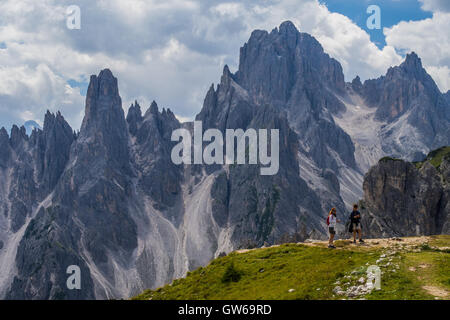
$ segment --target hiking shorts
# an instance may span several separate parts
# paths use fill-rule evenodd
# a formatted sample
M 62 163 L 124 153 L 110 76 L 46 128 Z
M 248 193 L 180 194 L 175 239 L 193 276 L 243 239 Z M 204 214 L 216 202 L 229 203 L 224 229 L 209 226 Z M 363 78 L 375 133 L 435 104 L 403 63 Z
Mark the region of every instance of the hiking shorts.
M 330 235 L 335 235 L 336 234 L 335 229 L 334 227 L 329 227 L 329 231 Z
M 355 231 L 359 231 L 357 230 L 361 231 L 361 229 L 360 222 L 353 222 L 352 227 L 354 232 Z

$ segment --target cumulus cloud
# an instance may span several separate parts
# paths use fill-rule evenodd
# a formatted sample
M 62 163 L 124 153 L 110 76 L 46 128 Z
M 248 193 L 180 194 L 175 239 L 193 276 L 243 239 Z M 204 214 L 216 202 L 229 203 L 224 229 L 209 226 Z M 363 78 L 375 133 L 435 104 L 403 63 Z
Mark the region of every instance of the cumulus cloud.
M 81 106 L 83 105 L 84 99 L 77 90 L 70 87 L 65 80 L 56 74 L 46 64 L 40 64 L 32 68 L 28 66 L 0 67 L 0 103 L 1 125 L 7 127 L 14 123 L 23 124 L 26 120 L 35 119 L 42 126 L 42 119 L 47 109 L 54 111 L 59 110 L 67 117 L 76 123 L 80 123 L 82 118 Z
M 422 4 L 422 9 L 429 11 L 435 12 L 437 11 L 446 12 L 450 12 L 450 1 L 446 0 L 419 0 Z
M 23 122 L 26 118 L 41 119 L 46 108 L 55 111 L 60 109 L 74 128 L 79 128 L 84 106 L 84 99 L 77 88 L 71 88 L 67 83 L 68 79 L 83 83 L 92 74 L 97 74 L 102 68 L 110 68 L 119 80 L 119 86 L 125 110 L 136 98 L 145 109 L 154 98 L 161 107 L 170 107 L 181 120 L 191 119 L 200 109 L 207 90 L 211 83 L 218 81 L 224 64 L 228 64 L 233 71 L 238 67 L 239 50 L 254 29 L 271 30 L 285 20 L 292 20 L 301 31 L 310 33 L 319 40 L 330 55 L 340 61 L 343 66 L 347 82 L 357 75 L 364 79 L 376 77 L 385 73 L 388 67 L 400 63 L 401 57 L 396 50 L 401 43 L 396 34 L 407 26 L 386 30 L 391 40 L 382 51 L 372 43 L 368 34 L 343 15 L 331 12 L 317 0 L 250 0 L 246 1 L 220 0 L 79 0 L 75 2 L 81 9 L 81 30 L 70 30 L 66 28 L 66 9 L 74 0 L 21 0 L 2 0 L 0 4 L 0 109 L 3 125 Z M 429 70 L 443 83 L 448 82 L 448 76 L 442 66 L 447 66 L 443 46 L 440 61 L 430 65 Z M 435 4 L 439 1 L 424 0 L 424 6 Z M 411 42 L 401 48 L 420 50 L 413 47 Z M 422 32 L 416 30 L 417 36 Z

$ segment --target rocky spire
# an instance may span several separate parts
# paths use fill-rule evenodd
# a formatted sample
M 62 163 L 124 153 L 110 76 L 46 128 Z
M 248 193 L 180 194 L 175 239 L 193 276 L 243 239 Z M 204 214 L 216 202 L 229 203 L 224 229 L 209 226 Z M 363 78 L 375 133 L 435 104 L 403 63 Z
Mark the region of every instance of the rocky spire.
M 418 55 L 414 52 L 409 53 L 411 54 L 407 54 L 405 61 L 401 64 L 401 66 L 404 70 L 413 72 L 422 71 L 423 65 L 422 67 L 422 62 Z
M 351 86 L 354 91 L 358 93 L 360 93 L 363 87 L 363 85 L 361 81 L 359 76 L 356 76 L 352 81 Z
M 58 110 L 56 115 L 47 110 L 45 117 L 43 130 L 36 134 L 38 139 L 37 144 L 37 165 L 39 180 L 43 187 L 42 191 L 44 194 L 54 188 L 64 170 L 70 155 L 70 149 L 74 139 L 73 130 Z
M 128 124 L 129 130 L 129 131 L 132 135 L 136 135 L 136 134 L 138 127 L 142 120 L 142 113 L 141 108 L 137 101 L 135 101 L 135 103 L 131 105 L 128 111 L 127 117 L 126 119 Z
M 9 136 L 6 129 L 3 126 L 0 130 L 0 144 L 3 143 L 7 142 L 9 140 Z
M 9 137 L 7 132 L 5 128 L 3 126 L 0 130 L 0 151 L 1 149 L 0 156 L 0 168 L 6 168 L 8 160 L 9 160 L 10 154 Z
M 94 145 L 105 152 L 102 156 L 109 161 L 122 163 L 123 165 L 128 166 L 129 157 L 128 148 L 128 132 L 121 99 L 118 88 L 118 82 L 109 69 L 101 70 L 99 76 L 91 75 L 86 101 L 85 115 L 77 142 L 81 145 L 87 140 L 94 148 Z
M 27 136 L 25 127 L 23 126 L 20 127 L 20 129 L 17 125 L 13 125 L 12 129 L 11 130 L 11 134 L 10 141 L 12 148 L 16 148 L 24 141 L 28 140 L 28 136 Z
M 149 113 L 152 114 L 158 114 L 159 111 L 157 103 L 153 100 L 148 110 Z
M 85 117 L 83 121 L 83 127 L 87 126 L 92 121 L 100 120 L 105 120 L 108 118 L 108 114 L 112 114 L 119 115 L 121 108 L 121 99 L 119 95 L 117 80 L 109 69 L 106 69 L 101 71 L 98 76 L 92 75 L 90 78 L 90 82 L 86 97 L 86 102 Z

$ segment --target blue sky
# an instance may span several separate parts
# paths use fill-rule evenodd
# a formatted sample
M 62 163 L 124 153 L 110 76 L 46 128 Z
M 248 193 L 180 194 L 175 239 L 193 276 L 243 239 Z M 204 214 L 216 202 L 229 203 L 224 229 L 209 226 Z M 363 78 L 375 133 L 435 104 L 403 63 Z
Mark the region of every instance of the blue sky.
M 89 85 L 88 81 L 89 80 L 83 79 L 79 81 L 73 79 L 69 79 L 67 82 L 67 84 L 71 86 L 73 88 L 77 88 L 80 90 L 80 94 L 83 96 L 86 96 L 88 88 L 88 84 Z
M 340 13 L 348 17 L 361 28 L 370 34 L 371 40 L 381 49 L 386 45 L 385 36 L 383 33 L 383 28 L 386 27 L 390 28 L 402 21 L 415 21 L 427 19 L 432 17 L 432 11 L 427 11 L 422 9 L 422 4 L 417 0 L 380 0 L 376 1 L 360 0 L 321 0 L 328 8 L 330 11 Z M 366 13 L 366 10 L 369 5 L 376 5 L 380 7 L 381 11 L 381 29 L 375 29 L 371 30 L 367 28 L 367 20 L 370 15 Z
M 381 76 L 392 66 L 400 64 L 407 52 L 414 51 L 420 56 L 425 67 L 443 92 L 450 89 L 450 17 L 450 0 L 244 0 L 113 0 L 103 1 L 81 0 L 0 0 L 0 125 L 10 129 L 12 124 L 22 124 L 28 120 L 34 120 L 41 124 L 47 108 L 53 112 L 60 111 L 75 130 L 79 128 L 84 115 L 85 96 L 90 76 L 108 67 L 118 79 L 120 93 L 125 111 L 136 99 L 145 110 L 154 99 L 160 107 L 171 108 L 180 120 L 191 120 L 201 109 L 206 92 L 212 83 L 217 84 L 226 63 L 234 73 L 238 68 L 239 50 L 255 29 L 271 30 L 287 20 L 291 20 L 301 32 L 308 32 L 321 43 L 325 51 L 341 63 L 346 81 L 351 81 L 357 74 L 364 80 Z M 373 3 L 381 8 L 381 30 L 368 30 L 366 24 L 368 16 L 366 9 Z M 81 30 L 67 29 L 67 8 L 75 3 L 81 8 Z

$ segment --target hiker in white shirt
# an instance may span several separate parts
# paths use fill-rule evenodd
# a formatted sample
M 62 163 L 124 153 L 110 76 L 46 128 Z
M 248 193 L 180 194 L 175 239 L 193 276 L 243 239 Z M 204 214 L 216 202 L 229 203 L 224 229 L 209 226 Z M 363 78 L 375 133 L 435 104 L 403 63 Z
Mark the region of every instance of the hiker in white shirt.
M 336 208 L 332 208 L 329 213 L 327 220 L 329 235 L 329 243 L 328 247 L 331 248 L 335 248 L 335 247 L 333 243 L 336 231 L 335 232 L 336 227 L 336 223 L 341 221 L 336 217 Z

